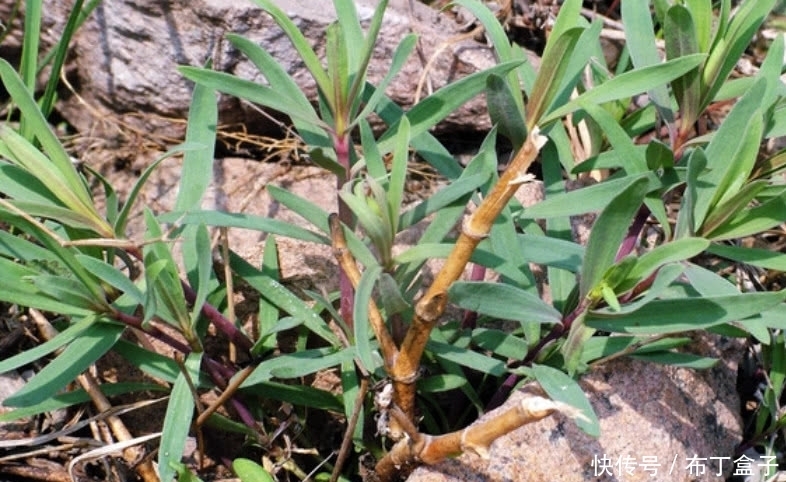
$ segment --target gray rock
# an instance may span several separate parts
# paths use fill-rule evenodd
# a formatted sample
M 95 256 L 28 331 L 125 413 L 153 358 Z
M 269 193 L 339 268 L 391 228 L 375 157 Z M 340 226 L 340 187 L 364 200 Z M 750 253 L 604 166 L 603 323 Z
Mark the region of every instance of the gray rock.
M 261 73 L 224 39 L 227 33 L 238 33 L 251 39 L 273 54 L 312 99 L 316 99 L 315 84 L 288 39 L 269 16 L 251 2 L 231 2 L 212 0 L 161 2 L 154 0 L 121 0 L 100 4 L 76 35 L 69 64 L 69 76 L 77 95 L 65 95 L 58 107 L 64 117 L 81 131 L 104 135 L 124 124 L 143 131 L 182 137 L 192 86 L 175 70 L 178 65 L 203 65 L 211 59 L 215 69 L 259 82 L 263 81 Z M 404 108 L 413 104 L 417 84 L 429 59 L 441 46 L 461 33 L 460 26 L 450 17 L 415 1 L 392 0 L 386 13 L 381 35 L 369 71 L 369 81 L 376 83 L 387 73 L 392 53 L 400 40 L 413 31 L 421 37 L 415 51 L 387 93 Z M 470 39 L 453 43 L 441 52 L 428 75 L 426 85 L 436 89 L 451 81 L 494 64 L 492 51 L 482 43 Z M 316 9 L 313 3 L 300 0 L 281 0 L 276 3 L 287 13 L 320 54 L 324 51 L 325 29 L 335 18 L 332 3 L 326 1 Z M 464 106 L 440 126 L 441 130 L 487 131 L 489 124 L 484 99 L 478 98 Z M 262 115 L 225 95 L 220 102 L 222 123 L 243 122 L 262 131 L 270 125 Z M 45 0 L 48 45 L 62 29 L 70 3 L 66 0 Z M 377 0 L 357 0 L 359 15 L 364 22 L 372 16 Z

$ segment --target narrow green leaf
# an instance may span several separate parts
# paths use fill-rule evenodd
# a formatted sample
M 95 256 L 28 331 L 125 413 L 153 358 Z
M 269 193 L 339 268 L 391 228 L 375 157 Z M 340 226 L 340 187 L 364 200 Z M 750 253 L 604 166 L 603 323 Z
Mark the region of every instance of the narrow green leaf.
M 356 288 L 355 301 L 353 309 L 354 331 L 354 342 L 360 362 L 369 373 L 374 373 L 378 366 L 377 359 L 374 358 L 370 341 L 373 335 L 370 329 L 369 314 L 369 304 L 372 299 L 372 294 L 376 283 L 382 273 L 382 269 L 379 265 L 364 271 Z
M 636 334 L 652 334 L 673 333 L 703 329 L 747 318 L 777 305 L 786 299 L 786 292 L 773 292 L 771 293 L 752 293 L 732 295 L 708 296 L 697 298 L 668 299 L 652 301 L 636 311 L 618 316 L 601 315 L 596 313 L 588 313 L 585 320 L 587 325 L 599 330 Z
M 75 307 L 91 310 L 100 313 L 106 310 L 107 305 L 104 299 L 96 300 L 83 284 L 75 279 L 66 276 L 44 275 L 38 275 L 29 280 L 43 293 L 55 300 L 61 300 Z
M 565 403 L 579 410 L 585 418 L 574 418 L 575 423 L 587 434 L 596 438 L 600 436 L 600 429 L 599 420 L 582 389 L 576 381 L 561 371 L 545 365 L 532 364 L 531 371 L 535 378 L 552 400 Z
M 695 54 L 700 52 L 698 34 L 691 11 L 682 5 L 675 5 L 667 11 L 663 29 L 666 47 L 666 55 L 669 60 Z M 680 122 L 681 126 L 681 131 L 686 132 L 690 129 L 698 118 L 701 100 L 700 71 L 696 69 L 688 72 L 683 76 L 672 81 L 672 86 L 681 114 Z M 706 24 L 706 20 L 702 20 L 702 25 Z
M 166 482 L 174 480 L 175 472 L 174 467 L 181 461 L 194 413 L 195 403 L 194 397 L 189 384 L 189 379 L 198 381 L 202 357 L 202 353 L 193 352 L 187 355 L 184 363 L 185 373 L 181 373 L 176 380 L 171 392 L 164 420 L 158 456 L 158 467 L 160 480 Z
M 696 67 L 707 57 L 703 54 L 696 54 L 667 61 L 661 64 L 644 67 L 624 73 L 586 92 L 564 105 L 551 112 L 540 121 L 540 125 L 546 125 L 578 109 L 582 103 L 598 104 L 626 98 L 648 91 L 665 84 L 683 75 Z
M 40 291 L 30 280 L 41 273 L 37 270 L 19 264 L 4 258 L 0 258 L 0 285 L 4 286 L 0 291 L 0 300 L 5 302 L 71 316 L 87 316 L 95 313 L 92 309 L 86 309 L 72 304 L 67 300 L 54 299 Z
M 20 236 L 15 235 L 6 230 L 0 230 L 0 256 L 4 256 L 8 258 L 22 260 L 29 264 L 37 262 L 52 263 L 58 263 L 58 258 L 51 251 Z
M 550 37 L 544 50 L 543 56 L 553 56 L 559 51 L 555 46 L 559 37 L 561 37 L 574 28 L 581 21 L 581 10 L 582 4 L 581 0 L 566 0 L 561 4 L 559 12 L 552 28 Z
M 630 357 L 644 361 L 694 369 L 707 369 L 716 365 L 719 360 L 715 358 L 705 357 L 687 353 L 667 351 L 659 351 L 650 353 L 634 354 Z
M 310 201 L 276 185 L 271 184 L 265 187 L 271 197 L 296 213 L 319 229 L 322 233 L 329 233 L 328 216 L 328 212 Z
M 741 238 L 760 233 L 783 223 L 785 218 L 783 213 L 786 213 L 786 189 L 780 195 L 758 206 L 742 211 L 727 222 L 714 230 L 711 238 L 714 242 L 729 239 Z
M 613 148 L 613 152 L 619 159 L 619 165 L 624 169 L 627 174 L 638 174 L 647 172 L 648 170 L 645 154 L 639 149 L 635 145 L 629 134 L 625 132 L 614 117 L 605 109 L 597 105 L 589 104 L 581 104 L 582 108 L 586 111 L 599 126 Z
M 121 237 L 124 235 L 129 217 L 139 195 L 150 176 L 161 163 L 168 158 L 180 153 L 193 149 L 202 149 L 205 147 L 200 144 L 182 144 L 172 148 L 156 159 L 144 170 L 137 180 L 129 193 L 121 211 L 118 215 L 114 227 L 114 231 Z
M 566 270 L 572 273 L 577 273 L 580 269 L 584 257 L 585 251 L 584 247 L 576 243 L 562 239 L 538 235 L 522 234 L 518 236 L 521 250 L 519 255 L 525 261 Z
M 398 224 L 399 214 L 402 210 L 402 203 L 406 181 L 407 169 L 409 162 L 410 126 L 406 117 L 401 120 L 396 137 L 398 140 L 394 150 L 390 174 L 390 180 L 386 191 L 388 215 L 390 220 L 391 230 L 394 235 L 398 232 Z
M 588 241 L 581 274 L 580 285 L 580 295 L 583 299 L 601 280 L 605 272 L 614 263 L 616 255 L 630 223 L 641 205 L 649 187 L 646 179 L 638 179 L 615 196 L 598 217 L 594 224 Z
M 178 193 L 174 209 L 178 211 L 186 211 L 199 208 L 202 199 L 212 179 L 215 141 L 218 118 L 217 96 L 212 90 L 200 84 L 196 84 L 193 91 L 189 110 L 185 143 L 202 143 L 204 147 L 200 149 L 192 150 L 185 153 L 178 188 Z
M 209 226 L 220 227 L 242 228 L 299 239 L 320 244 L 330 244 L 329 238 L 280 220 L 240 213 L 230 213 L 219 211 L 202 210 L 188 213 L 171 212 L 160 215 L 158 220 L 163 223 L 179 223 L 188 225 L 197 224 L 204 224 Z
M 63 66 L 65 62 L 67 53 L 69 52 L 69 44 L 77 28 L 81 24 L 80 19 L 82 12 L 83 0 L 76 0 L 72 5 L 58 42 L 54 48 L 54 57 L 51 68 L 51 72 L 45 86 L 40 102 L 42 113 L 47 117 L 50 115 L 54 105 L 56 94 L 56 89 L 60 81 Z M 93 6 L 89 5 L 87 11 L 92 10 Z M 42 64 L 48 60 L 43 59 Z
M 113 348 L 113 353 L 117 353 L 134 366 L 138 368 L 146 374 L 152 377 L 163 380 L 169 383 L 175 383 L 181 372 L 176 362 L 172 358 L 157 353 L 151 352 L 131 342 L 121 339 L 116 344 Z M 203 386 L 199 379 L 193 379 L 199 388 Z
M 784 52 L 786 40 L 782 35 L 778 35 L 774 39 L 760 68 L 758 75 L 767 80 L 767 88 L 761 102 L 764 109 L 769 109 L 775 102 L 779 95 L 783 95 L 782 89 L 783 85 L 780 80 L 781 71 L 784 57 Z
M 687 161 L 686 185 L 677 218 L 674 237 L 679 238 L 687 236 L 693 236 L 696 231 L 695 227 L 696 211 L 696 201 L 699 195 L 699 191 L 702 191 L 708 187 L 701 184 L 699 178 L 702 176 L 707 165 L 707 159 L 702 148 L 698 148 L 691 151 Z
M 561 323 L 561 314 L 552 307 L 544 302 L 537 296 L 514 286 L 497 283 L 481 282 L 456 282 L 450 288 L 448 293 L 451 300 L 461 308 L 501 319 L 514 320 L 524 323 Z
M 196 296 L 192 306 L 191 319 L 191 328 L 195 328 L 210 290 L 209 282 L 211 277 L 213 265 L 211 241 L 208 231 L 203 223 L 195 227 L 195 243 L 194 250 L 196 269 Z
M 522 211 L 520 217 L 525 219 L 554 218 L 576 215 L 601 210 L 607 207 L 614 196 L 642 179 L 647 179 L 649 183 L 649 190 L 654 190 L 658 188 L 661 181 L 652 172 L 638 175 L 633 175 L 616 179 L 611 179 L 604 182 L 566 193 L 551 196 L 537 204 Z
M 239 458 L 232 461 L 232 466 L 233 470 L 242 482 L 275 482 L 275 479 L 263 467 L 248 459 Z
M 213 71 L 201 68 L 186 66 L 181 66 L 177 69 L 184 77 L 207 88 L 243 99 L 286 114 L 296 120 L 324 128 L 326 124 L 318 118 L 312 108 L 308 109 L 290 101 L 273 88 L 240 78 L 228 73 Z
M 94 217 L 88 217 L 83 215 L 68 208 L 50 204 L 42 204 L 31 202 L 13 200 L 8 203 L 34 217 L 39 217 L 51 220 L 68 227 L 95 232 L 99 229 L 108 229 L 107 227 L 96 224 Z
M 716 32 L 716 37 L 703 70 L 702 83 L 705 93 L 700 111 L 704 109 L 713 99 L 738 61 L 772 8 L 777 0 L 757 0 L 743 3 L 728 24 L 728 31 L 724 27 L 724 12 L 721 13 L 721 21 Z M 722 9 L 728 9 L 729 1 L 724 0 Z
M 400 71 L 415 46 L 417 39 L 416 35 L 411 34 L 404 37 L 398 44 L 393 54 L 390 67 L 361 111 L 354 116 L 355 120 L 350 125 L 351 129 L 359 119 L 365 119 L 376 107 L 390 84 Z M 365 74 L 379 34 L 384 10 L 387 4 L 387 0 L 378 4 L 364 44 L 363 59 L 355 78 L 350 93 L 350 99 L 356 100 L 365 82 Z
M 260 363 L 248 378 L 243 382 L 242 387 L 250 387 L 261 382 L 267 382 L 274 378 L 290 379 L 310 375 L 319 371 L 340 365 L 346 361 L 351 361 L 356 355 L 356 351 L 353 347 L 337 351 L 331 348 L 305 350 L 278 356 Z
M 760 107 L 760 101 L 766 88 L 766 82 L 762 79 L 741 99 L 737 102 L 718 130 L 705 150 L 709 168 L 699 179 L 706 187 L 697 191 L 695 211 L 695 230 L 699 229 L 711 207 L 715 206 L 734 195 L 747 180 L 753 168 L 761 139 L 763 128 Z
M 103 355 L 115 344 L 122 334 L 125 327 L 121 325 L 110 323 L 101 322 L 92 323 L 71 342 L 56 359 L 51 362 L 39 372 L 20 390 L 2 402 L 7 406 L 21 407 L 35 405 L 48 399 L 60 391 L 75 378 Z
M 481 349 L 490 351 L 500 356 L 511 359 L 523 359 L 527 353 L 529 347 L 526 340 L 500 330 L 480 328 L 473 330 L 472 339 L 472 343 Z
M 76 405 L 87 403 L 91 401 L 90 395 L 82 389 L 79 389 L 54 395 L 50 398 L 38 404 L 16 409 L 0 414 L 0 423 L 10 422 L 41 414 L 54 412 L 58 410 L 66 409 Z M 137 392 L 163 392 L 164 388 L 159 385 L 151 383 L 116 382 L 101 384 L 99 388 L 104 395 L 111 397 Z
M 427 350 L 438 358 L 484 373 L 497 377 L 503 376 L 506 372 L 505 364 L 499 360 L 447 343 L 437 341 L 433 339 L 427 343 Z
M 298 110 L 304 113 L 311 112 L 305 116 L 310 119 L 319 118 L 303 92 L 293 78 L 287 73 L 273 56 L 251 40 L 235 34 L 227 34 L 227 38 L 233 46 L 245 54 L 267 80 L 270 87 L 281 94 L 281 96 L 298 105 Z M 295 116 L 292 121 L 299 134 L 307 145 L 312 146 L 331 147 L 332 143 L 324 130 L 315 125 Z
M 72 324 L 65 330 L 61 332 L 53 338 L 11 357 L 0 361 L 0 373 L 5 373 L 31 363 L 51 353 L 81 336 L 96 320 L 96 315 L 89 315 L 79 321 Z
M 12 67 L 5 59 L 0 58 L 0 79 L 19 109 L 28 127 L 39 141 L 58 172 L 63 185 L 78 198 L 82 207 L 87 208 L 93 205 L 90 195 L 83 182 L 73 165 L 69 156 L 60 142 L 52 131 L 32 96 Z
M 742 263 L 759 267 L 770 270 L 781 271 L 786 271 L 786 254 L 761 248 L 750 248 L 739 246 L 720 244 L 712 244 L 707 250 L 709 253 Z
M 313 388 L 309 386 L 285 384 L 274 382 L 261 382 L 243 389 L 244 392 L 253 393 L 266 399 L 270 399 L 282 401 L 295 405 L 314 408 L 322 410 L 328 410 L 341 413 L 343 409 L 342 403 L 339 398 L 329 392 Z
M 686 0 L 685 4 L 690 11 L 691 15 L 694 20 L 698 48 L 700 52 L 706 52 L 709 50 L 712 32 L 713 17 L 712 0 Z
M 500 133 L 510 140 L 514 150 L 520 149 L 526 139 L 526 127 L 524 121 L 524 114 L 523 110 L 518 108 L 516 102 L 515 97 L 508 83 L 499 76 L 490 76 L 487 80 L 486 98 L 490 117 L 492 121 L 498 128 Z
M 364 61 L 364 57 L 371 55 L 375 42 L 388 1 L 384 0 L 377 5 L 368 28 L 369 33 L 364 37 L 356 5 L 352 0 L 332 0 L 347 50 L 348 64 L 353 70 L 348 74 L 352 76 L 361 75 L 366 69 L 365 65 L 368 61 Z
M 463 170 L 452 154 L 429 132 L 425 131 L 417 135 L 412 135 L 411 145 L 417 152 L 427 162 L 448 179 L 454 179 L 460 176 Z M 400 122 L 401 117 L 405 115 L 403 109 L 383 94 L 375 110 L 387 125 L 393 125 Z M 364 99 L 368 99 L 376 91 L 373 86 L 368 86 L 364 93 Z
M 315 80 L 320 90 L 327 96 L 331 91 L 330 82 L 327 75 L 323 69 L 320 60 L 301 31 L 287 15 L 286 13 L 276 6 L 272 0 L 252 0 L 258 5 L 270 14 L 288 37 L 297 51 L 298 57 L 302 59 L 304 63 Z
M 687 263 L 685 274 L 692 287 L 702 296 L 725 295 L 733 296 L 739 294 L 737 287 L 728 280 L 714 272 L 707 269 L 691 263 Z
M 452 3 L 465 8 L 469 11 L 483 24 L 486 34 L 494 47 L 494 51 L 499 62 L 506 62 L 520 59 L 509 39 L 507 33 L 500 22 L 486 4 L 472 0 L 457 0 Z M 521 117 L 523 117 L 524 107 L 523 97 L 519 85 L 518 74 L 514 71 L 512 71 L 505 76 L 505 82 L 510 90 L 513 103 L 511 108 L 517 111 Z
M 258 318 L 259 325 L 257 332 L 261 335 L 255 343 L 251 351 L 253 354 L 258 355 L 266 351 L 274 348 L 277 344 L 276 338 L 271 336 L 279 318 L 279 308 L 263 297 L 259 298 Z M 261 270 L 262 274 L 276 281 L 280 281 L 280 271 L 278 247 L 274 236 L 268 236 L 265 242 Z
M 617 287 L 617 291 L 621 293 L 633 288 L 638 282 L 642 281 L 651 275 L 654 271 L 667 264 L 681 261 L 689 259 L 699 254 L 709 247 L 710 243 L 707 239 L 686 237 L 659 246 L 641 256 L 627 276 L 625 281 Z
M 656 46 L 656 39 L 648 0 L 627 0 L 621 4 L 622 23 L 625 32 L 626 44 L 634 66 L 638 68 L 659 64 L 661 59 Z M 671 122 L 674 117 L 671 107 L 667 85 L 653 87 L 648 93 L 663 119 L 667 122 Z
M 43 205 L 55 205 L 60 206 L 61 202 L 49 189 L 46 185 L 43 178 L 39 178 L 29 171 L 15 164 L 10 164 L 3 162 L 0 165 L 0 180 L 3 192 L 7 197 L 21 201 Z M 14 155 L 0 142 L 0 156 L 8 158 Z
M 48 158 L 23 137 L 15 132 L 9 127 L 4 124 L 0 126 L 0 140 L 12 154 L 10 160 L 15 162 L 21 167 L 40 180 L 55 179 L 69 179 L 61 167 Z M 112 229 L 99 215 L 82 181 L 77 178 L 72 185 L 66 182 L 58 183 L 48 183 L 47 188 L 63 205 L 89 221 L 90 228 L 98 234 L 104 237 L 112 237 Z M 68 168 L 72 171 L 73 176 L 78 176 L 69 162 Z
M 230 265 L 235 273 L 246 281 L 270 302 L 294 317 L 300 319 L 309 329 L 332 345 L 337 347 L 339 343 L 334 334 L 327 326 L 324 320 L 304 302 L 278 282 L 254 267 L 234 253 L 230 253 Z
M 448 84 L 422 100 L 405 114 L 411 126 L 410 135 L 413 140 L 452 113 L 460 106 L 483 91 L 488 75 L 503 75 L 520 65 L 519 61 L 503 63 L 483 71 L 471 74 L 459 80 Z M 379 142 L 379 150 L 384 154 L 392 151 L 396 141 L 395 133 L 398 131 L 400 120 L 390 126 Z
M 398 224 L 401 230 L 408 228 L 421 221 L 431 214 L 451 205 L 465 204 L 464 199 L 466 195 L 472 192 L 488 181 L 489 176 L 482 174 L 471 174 L 467 173 L 422 201 L 412 208 L 402 213 L 399 218 Z
M 465 377 L 453 374 L 442 374 L 419 379 L 417 383 L 417 388 L 419 393 L 438 393 L 458 389 L 469 383 Z
M 365 164 L 369 176 L 382 183 L 387 177 L 388 172 L 384 161 L 378 149 L 374 134 L 368 121 L 364 118 L 359 120 L 361 143 L 363 150 L 363 155 L 362 160 Z
M 350 102 L 348 98 L 349 84 L 349 63 L 346 43 L 342 26 L 342 22 L 336 21 L 329 25 L 325 32 L 326 42 L 326 48 L 327 72 L 332 90 L 324 93 L 323 100 L 330 108 L 333 119 L 332 124 L 343 130 L 349 115 Z M 339 135 L 343 135 L 343 132 L 339 131 Z
M 730 219 L 744 210 L 767 187 L 768 182 L 763 180 L 751 182 L 743 187 L 736 193 L 717 206 L 714 206 L 708 214 L 700 230 L 703 235 L 707 237 L 712 237 L 712 232 L 717 228 L 725 223 Z
M 526 127 L 529 132 L 539 123 L 559 91 L 569 64 L 565 59 L 570 57 L 583 30 L 579 28 L 571 28 L 558 37 L 552 32 L 551 39 L 548 43 L 547 50 L 544 54 L 540 68 L 531 92 L 530 92 L 526 115 Z
M 29 0 L 25 2 L 24 21 L 24 28 L 20 69 L 20 73 L 28 90 L 32 92 L 35 88 L 36 76 L 38 68 L 38 57 L 41 34 L 42 12 L 43 1 L 39 0 Z M 29 141 L 33 139 L 28 137 Z

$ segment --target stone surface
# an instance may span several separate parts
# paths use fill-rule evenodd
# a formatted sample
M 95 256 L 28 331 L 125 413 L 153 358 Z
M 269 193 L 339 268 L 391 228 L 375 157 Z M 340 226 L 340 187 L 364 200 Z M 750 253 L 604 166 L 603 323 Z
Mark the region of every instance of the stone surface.
M 492 446 L 489 461 L 467 454 L 434 466 L 418 468 L 408 480 L 412 482 L 493 482 L 556 481 L 564 482 L 597 481 L 721 481 L 731 473 L 731 459 L 741 436 L 738 399 L 735 386 L 737 363 L 741 351 L 739 342 L 716 338 L 709 341 L 701 337 L 693 347 L 701 354 L 720 357 L 721 361 L 713 369 L 702 371 L 671 367 L 629 359 L 620 359 L 607 363 L 585 375 L 580 382 L 600 420 L 601 436 L 597 439 L 587 436 L 571 421 L 559 415 L 523 427 L 497 440 Z M 704 458 L 706 472 L 701 476 L 687 468 L 693 457 Z M 649 461 L 661 464 L 654 476 L 641 464 Z M 503 407 L 517 402 L 523 394 L 515 392 Z M 593 466 L 593 461 L 602 461 L 605 455 L 609 473 L 603 473 L 603 461 Z M 721 471 L 718 462 L 710 457 L 725 457 Z
M 113 129 L 126 125 L 148 132 L 155 130 L 179 137 L 183 130 L 182 120 L 187 114 L 192 86 L 175 70 L 178 65 L 202 65 L 211 59 L 215 69 L 258 82 L 264 81 L 261 73 L 225 40 L 226 33 L 239 33 L 267 49 L 296 80 L 312 99 L 317 98 L 314 83 L 290 42 L 269 16 L 251 2 L 227 2 L 223 0 L 206 0 L 162 2 L 155 0 L 120 0 L 99 5 L 75 36 L 68 69 L 70 81 L 78 94 L 64 94 L 59 109 L 66 119 L 84 133 L 111 134 Z M 369 81 L 376 83 L 387 73 L 391 56 L 398 42 L 413 31 L 421 37 L 415 51 L 387 92 L 397 103 L 405 107 L 413 104 L 418 80 L 426 74 L 426 86 L 436 89 L 451 81 L 494 64 L 493 54 L 486 45 L 471 39 L 453 42 L 462 27 L 450 16 L 414 1 L 392 0 L 386 13 L 379 41 L 369 68 Z M 303 0 L 276 0 L 277 4 L 285 11 L 320 54 L 324 51 L 325 27 L 335 19 L 331 2 L 319 8 Z M 483 131 L 489 128 L 484 99 L 477 98 L 455 113 L 439 128 L 444 131 L 459 130 Z M 221 101 L 221 118 L 224 123 L 242 122 L 262 130 L 270 124 L 259 113 L 233 98 L 224 95 Z M 62 29 L 71 0 L 45 0 L 45 50 Z M 360 19 L 366 23 L 372 16 L 377 0 L 356 0 Z M 16 42 L 10 40 L 4 47 L 4 55 L 12 56 Z M 429 71 L 424 68 L 434 52 L 440 52 Z

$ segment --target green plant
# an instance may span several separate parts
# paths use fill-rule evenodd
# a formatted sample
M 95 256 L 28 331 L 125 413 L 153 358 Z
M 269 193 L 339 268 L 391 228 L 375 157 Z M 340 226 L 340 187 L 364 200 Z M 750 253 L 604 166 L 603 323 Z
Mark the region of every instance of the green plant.
M 760 156 L 762 140 L 784 135 L 782 68 L 784 41 L 777 38 L 756 77 L 727 81 L 728 75 L 775 2 L 748 0 L 731 16 L 730 0 L 722 1 L 715 16 L 711 1 L 655 2 L 655 19 L 665 38 L 667 61 L 659 61 L 649 1 L 625 1 L 622 12 L 629 52 L 612 73 L 600 53 L 601 24 L 581 18 L 581 1 L 566 0 L 552 29 L 537 73 L 485 5 L 473 0 L 456 0 L 481 21 L 498 54 L 500 65 L 445 86 L 405 112 L 383 95 L 414 46 L 414 36 L 401 40 L 388 74 L 377 87 L 367 82 L 366 71 L 387 2 L 380 3 L 364 36 L 353 1 L 334 0 L 339 20 L 327 32 L 327 70 L 294 25 L 271 0 L 255 0 L 287 34 L 320 88 L 318 110 L 267 52 L 238 35 L 228 39 L 265 74 L 266 86 L 202 68 L 181 67 L 182 74 L 196 82 L 185 141 L 147 169 L 124 203 L 99 173 L 77 171 L 33 97 L 31 85 L 2 59 L 0 77 L 23 122 L 19 129 L 0 124 L 0 219 L 8 228 L 0 233 L 0 301 L 60 315 L 60 333 L 42 345 L 0 362 L 4 372 L 55 353 L 55 358 L 5 404 L 20 407 L 0 421 L 99 398 L 88 378 L 82 391 L 60 395 L 60 390 L 111 349 L 145 372 L 172 384 L 161 434 L 157 473 L 141 470 L 145 480 L 197 479 L 180 461 L 187 433 L 210 422 L 245 435 L 251 444 L 268 444 L 266 402 L 273 398 L 311 409 L 343 413 L 348 422 L 344 442 L 332 469 L 315 477 L 335 479 L 353 472 L 344 468 L 352 447 L 378 455 L 377 476 L 390 481 L 417 463 L 433 463 L 466 449 L 482 452 L 494 438 L 558 410 L 570 414 L 587 434 L 598 435 L 598 422 L 576 379 L 593 364 L 613 356 L 628 355 L 657 362 L 702 367 L 715 361 L 679 351 L 690 341 L 682 333 L 697 330 L 751 337 L 770 347 L 764 352 L 772 380 L 757 432 L 764 437 L 778 433 L 783 421 L 775 415 L 783 382 L 782 330 L 785 292 L 743 293 L 725 278 L 697 261 L 702 253 L 768 269 L 783 269 L 782 253 L 727 244 L 728 240 L 754 236 L 782 223 L 786 187 L 777 179 L 786 158 L 782 153 Z M 217 115 L 215 89 L 289 114 L 313 161 L 337 175 L 337 215 L 285 190 L 269 187 L 271 196 L 313 224 L 312 231 L 267 218 L 201 209 L 201 199 L 210 180 Z M 231 273 L 261 295 L 255 340 L 229 317 L 231 292 L 214 271 L 208 228 L 249 228 L 270 233 L 260 268 L 228 251 L 223 258 Z M 279 281 L 276 235 L 332 245 L 342 273 L 339 296 L 310 293 L 303 301 Z M 467 100 L 484 91 L 495 126 L 471 162 L 463 169 L 428 130 Z M 124 239 L 129 213 L 150 173 L 171 154 L 183 153 L 186 167 L 173 213 L 145 213 L 146 239 Z M 405 210 L 402 199 L 410 151 L 414 151 L 450 181 L 438 193 Z M 476 428 L 461 428 L 477 414 L 501 403 L 516 386 L 534 379 L 554 401 L 536 397 Z M 251 360 L 241 369 L 204 351 L 209 323 Z M 539 158 L 548 197 L 526 210 L 512 198 L 516 189 L 534 180 L 527 170 Z M 326 392 L 295 382 L 318 372 L 339 367 L 343 393 Z M 129 330 L 139 330 L 177 350 L 182 357 L 172 360 L 120 337 Z M 585 247 L 570 238 L 570 215 L 600 211 Z M 701 119 L 715 101 L 739 98 L 715 131 L 705 130 Z M 598 184 L 566 193 L 563 179 L 606 168 L 612 174 Z M 394 254 L 395 236 L 432 216 L 416 247 Z M 380 432 L 394 440 L 391 448 L 368 434 L 373 384 L 383 381 L 376 395 Z M 497 173 L 496 141 L 506 136 L 517 152 L 502 174 Z M 271 475 L 253 462 L 237 460 L 234 467 L 243 480 L 267 480 Z M 434 399 L 449 390 L 464 415 L 457 426 Z M 83 176 L 98 178 L 108 207 L 99 213 Z M 428 287 L 419 276 L 427 260 L 445 258 L 444 267 Z M 660 228 L 663 240 L 650 247 L 637 242 L 648 220 Z M 551 300 L 541 298 L 530 263 L 545 266 Z M 223 392 L 218 404 L 201 408 L 195 394 L 212 388 Z M 374 111 L 390 127 L 377 138 L 365 118 Z M 448 302 L 466 310 L 464 320 L 441 320 Z M 215 414 L 221 403 L 231 403 L 242 424 Z M 468 202 L 477 206 L 455 239 L 449 233 L 460 222 Z M 277 335 L 294 332 L 296 350 L 282 351 Z M 174 238 L 183 241 L 182 272 L 169 244 Z M 500 319 L 518 321 L 517 329 L 503 332 L 489 322 Z M 571 133 L 578 124 L 590 132 L 585 144 Z M 426 430 L 444 434 L 426 438 L 415 421 L 421 412 Z M 590 154 L 581 164 L 574 159 L 572 145 Z M 469 281 L 458 281 L 469 262 L 476 266 Z M 103 391 L 137 391 L 151 386 L 119 386 Z M 667 204 L 679 203 L 677 219 L 669 219 Z M 485 269 L 499 274 L 497 282 L 482 281 Z M 662 140 L 653 133 L 661 123 L 668 129 Z M 648 93 L 642 108 L 630 98 Z M 362 155 L 353 146 L 353 133 L 359 138 Z M 430 376 L 419 380 L 424 365 Z

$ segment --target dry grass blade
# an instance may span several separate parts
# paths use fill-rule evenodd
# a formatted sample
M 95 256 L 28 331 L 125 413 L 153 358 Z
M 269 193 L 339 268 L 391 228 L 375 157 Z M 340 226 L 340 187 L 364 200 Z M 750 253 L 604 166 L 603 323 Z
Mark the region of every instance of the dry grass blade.
M 160 437 L 162 432 L 150 434 L 115 443 L 104 446 L 90 451 L 76 457 L 71 460 L 68 466 L 68 472 L 73 480 L 77 480 L 74 473 L 75 466 L 84 461 L 103 457 L 109 455 L 120 453 L 125 453 L 127 449 Z
M 68 427 L 58 431 L 39 436 L 20 439 L 8 440 L 0 440 L 0 449 L 8 449 L 41 445 L 61 438 L 71 433 L 78 431 L 94 422 L 105 419 L 112 416 L 117 416 L 157 403 L 164 401 L 168 398 L 166 397 L 156 399 L 143 401 L 121 406 L 112 407 L 111 409 L 76 423 Z M 0 462 L 5 461 L 7 458 L 0 458 Z

